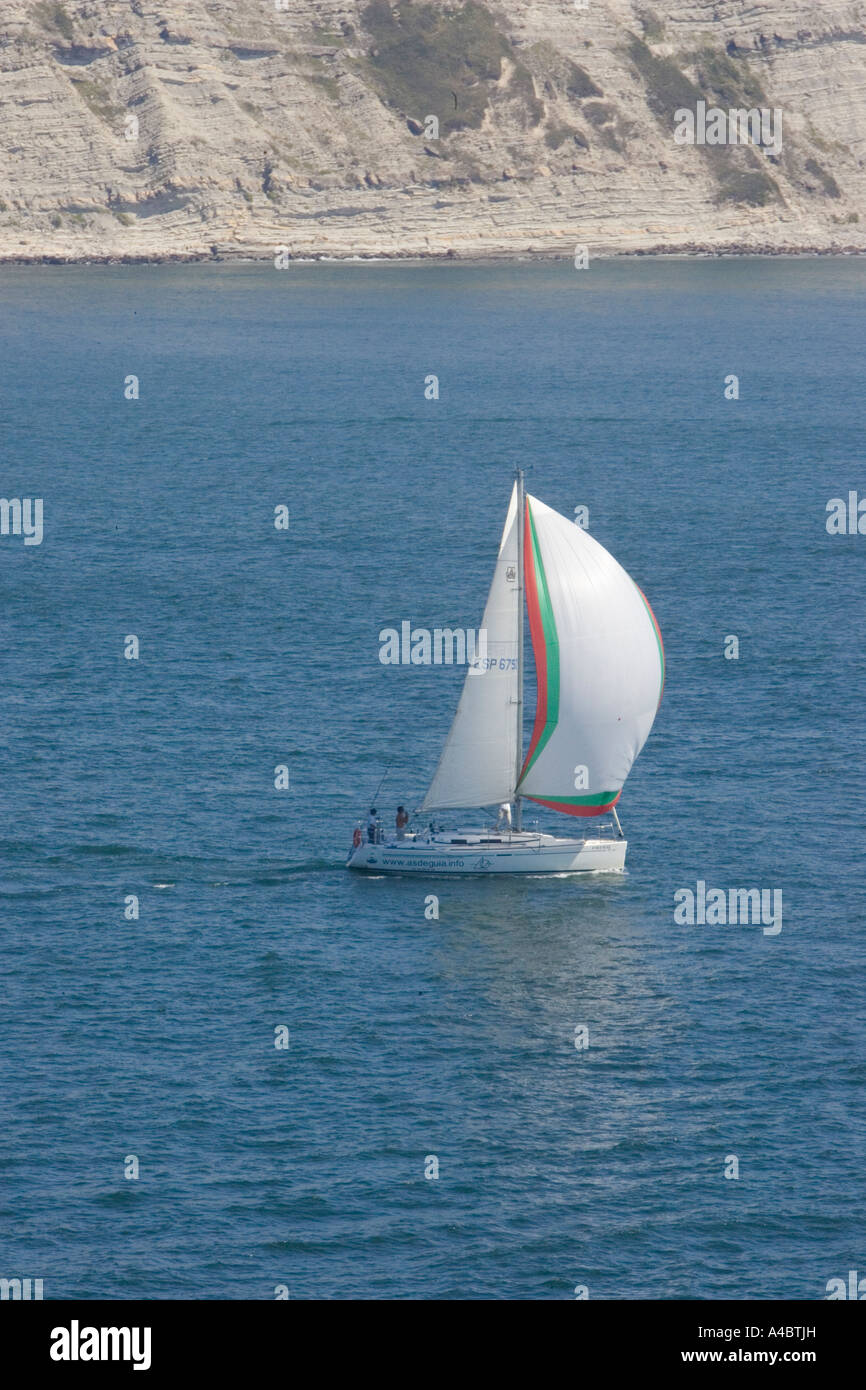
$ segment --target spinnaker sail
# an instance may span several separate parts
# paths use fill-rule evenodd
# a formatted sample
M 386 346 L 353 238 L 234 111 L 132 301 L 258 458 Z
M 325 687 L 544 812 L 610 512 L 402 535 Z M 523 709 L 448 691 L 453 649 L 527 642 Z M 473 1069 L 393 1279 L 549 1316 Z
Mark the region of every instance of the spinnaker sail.
M 534 727 L 516 792 L 553 809 L 574 816 L 597 816 L 609 811 L 618 799 L 627 776 L 650 731 L 661 697 L 664 680 L 664 653 L 658 625 L 644 595 L 620 564 L 587 532 L 534 497 L 526 495 L 524 566 L 528 613 L 538 685 Z

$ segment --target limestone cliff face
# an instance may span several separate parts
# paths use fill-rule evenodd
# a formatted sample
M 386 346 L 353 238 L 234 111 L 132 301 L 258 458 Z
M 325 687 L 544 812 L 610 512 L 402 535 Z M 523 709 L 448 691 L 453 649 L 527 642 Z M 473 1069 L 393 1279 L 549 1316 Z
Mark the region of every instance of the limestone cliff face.
M 866 249 L 866 0 L 488 0 L 124 0 L 2 0 L 0 16 L 0 258 L 276 254 L 332 256 L 537 253 L 613 252 L 665 247 Z M 674 140 L 674 112 L 701 101 L 723 109 L 765 107 L 782 111 L 782 150 L 679 145 Z

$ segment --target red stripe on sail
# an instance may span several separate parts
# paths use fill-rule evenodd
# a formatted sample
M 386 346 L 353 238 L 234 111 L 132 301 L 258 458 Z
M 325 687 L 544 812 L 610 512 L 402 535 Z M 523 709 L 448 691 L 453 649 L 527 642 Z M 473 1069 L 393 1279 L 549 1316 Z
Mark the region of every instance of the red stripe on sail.
M 663 695 L 666 673 L 666 664 L 663 641 L 660 629 L 651 606 L 639 585 L 635 585 L 641 595 L 653 624 L 659 647 L 662 669 L 662 680 L 658 704 L 660 705 Z
M 537 678 L 537 704 L 531 740 L 521 771 L 521 778 L 530 764 L 547 722 L 547 654 L 538 594 L 538 587 L 535 566 L 528 498 L 525 503 L 524 546 L 524 573 L 529 624 Z

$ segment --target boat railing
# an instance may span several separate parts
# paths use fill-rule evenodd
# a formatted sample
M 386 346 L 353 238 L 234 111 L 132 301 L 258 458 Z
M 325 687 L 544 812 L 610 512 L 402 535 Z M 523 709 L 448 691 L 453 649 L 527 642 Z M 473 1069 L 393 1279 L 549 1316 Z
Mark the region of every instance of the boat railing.
M 459 845 L 474 843 L 482 845 L 508 844 L 513 837 L 519 836 L 524 847 L 532 848 L 532 840 L 537 840 L 540 847 L 544 834 L 550 833 L 541 828 L 537 819 L 528 822 L 524 819 L 523 827 L 519 832 L 514 827 L 497 830 L 491 826 L 485 831 L 461 835 L 459 831 L 449 831 L 431 824 L 416 830 L 407 830 L 403 837 L 399 837 L 392 831 L 387 834 L 381 825 L 377 825 L 372 836 L 365 831 L 363 843 L 394 846 L 409 843 L 424 844 L 438 840 Z M 621 830 L 611 817 L 604 820 L 582 820 L 575 825 L 572 839 L 621 838 Z
M 622 838 L 621 833 L 618 827 L 612 819 L 587 824 L 587 829 L 592 831 L 591 838 L 604 838 L 609 837 L 615 839 Z

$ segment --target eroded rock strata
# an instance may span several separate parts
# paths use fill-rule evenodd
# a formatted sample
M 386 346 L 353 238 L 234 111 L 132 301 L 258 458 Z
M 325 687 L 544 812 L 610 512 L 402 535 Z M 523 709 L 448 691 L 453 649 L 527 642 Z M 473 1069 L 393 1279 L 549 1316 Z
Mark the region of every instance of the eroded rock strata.
M 866 4 L 821 0 L 681 0 L 676 4 L 607 0 L 432 4 L 383 0 L 130 0 L 3 0 L 0 32 L 0 255 L 2 259 L 229 256 L 329 256 L 571 254 L 579 243 L 598 253 L 668 250 L 862 250 L 866 244 Z M 676 144 L 675 111 L 703 101 L 708 108 L 781 111 L 782 148 Z

